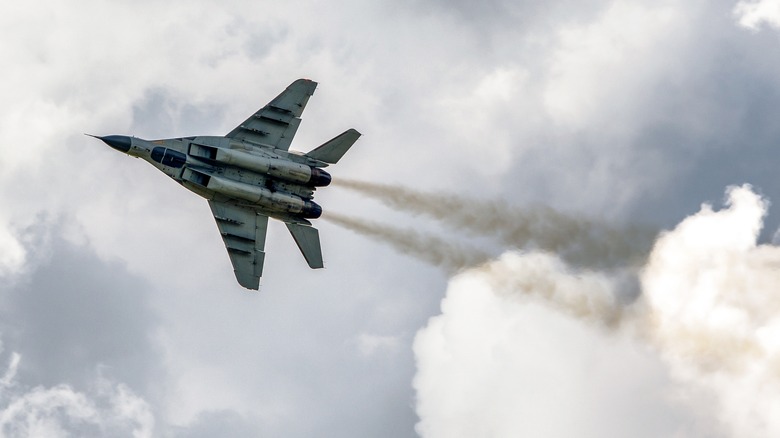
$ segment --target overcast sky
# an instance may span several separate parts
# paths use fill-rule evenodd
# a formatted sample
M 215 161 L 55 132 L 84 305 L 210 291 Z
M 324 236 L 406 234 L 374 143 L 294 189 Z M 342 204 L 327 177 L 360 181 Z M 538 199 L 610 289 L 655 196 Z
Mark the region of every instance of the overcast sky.
M 772 242 L 780 217 L 771 203 L 780 201 L 780 0 L 41 1 L 7 3 L 0 8 L 0 433 L 10 436 L 685 437 L 777 436 L 780 280 L 770 271 L 780 263 Z M 326 269 L 310 271 L 284 226 L 270 224 L 261 292 L 248 292 L 238 285 L 206 202 L 145 164 L 82 134 L 125 134 L 151 139 L 192 135 L 224 135 L 296 79 L 305 77 L 320 83 L 304 114 L 292 149 L 307 151 L 352 126 L 364 135 L 339 164 L 329 169 L 335 178 L 386 183 L 426 193 L 480 199 L 498 210 L 453 211 L 454 220 L 433 220 L 422 208 L 389 204 L 336 185 L 318 191 L 316 199 L 326 211 L 447 241 L 459 251 L 490 255 L 488 265 L 455 274 L 422 255 L 319 219 Z M 590 233 L 592 224 L 668 231 L 648 256 L 648 245 L 638 255 L 647 263 L 633 267 L 600 267 L 597 259 L 576 262 L 560 251 L 570 246 L 597 258 L 577 233 Z M 534 227 L 522 243 L 508 238 L 493 219 L 550 207 L 566 218 L 549 248 Z M 458 213 L 483 219 L 485 233 L 458 222 Z M 637 242 L 646 234 L 615 231 L 622 241 Z M 544 227 L 559 224 L 548 216 L 533 216 Z

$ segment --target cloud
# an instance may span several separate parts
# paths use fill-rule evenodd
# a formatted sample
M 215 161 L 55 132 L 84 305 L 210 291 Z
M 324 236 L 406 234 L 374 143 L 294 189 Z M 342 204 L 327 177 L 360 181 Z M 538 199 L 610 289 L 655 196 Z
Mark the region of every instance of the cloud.
M 37 387 L 20 394 L 3 394 L 4 405 L 0 405 L 0 429 L 4 436 L 40 436 L 55 437 L 97 435 L 109 435 L 141 437 L 151 437 L 154 429 L 154 417 L 148 404 L 134 394 L 125 385 L 106 382 L 101 383 L 102 388 L 94 394 L 87 394 L 75 391 L 69 385 L 59 385 L 51 388 Z
M 609 275 L 571 271 L 561 260 L 549 255 L 508 253 L 483 268 L 465 272 L 451 280 L 439 315 L 432 318 L 415 336 L 414 349 L 418 372 L 414 379 L 417 412 L 420 418 L 416 430 L 422 437 L 523 436 L 565 437 L 570 436 L 669 436 L 680 427 L 681 422 L 663 392 L 663 372 L 658 369 L 657 361 L 645 352 L 630 337 L 611 335 L 608 322 L 614 320 L 613 282 Z
M 780 423 L 775 414 L 780 402 L 777 391 L 780 386 L 778 367 L 780 363 L 780 298 L 777 287 L 780 282 L 780 248 L 770 245 L 758 245 L 757 241 L 768 203 L 746 186 L 729 188 L 725 209 L 716 212 L 708 205 L 660 238 L 642 275 L 642 281 L 651 335 L 665 361 L 669 363 L 674 376 L 679 382 L 711 391 L 715 397 L 716 416 L 731 436 L 771 437 L 780 434 Z
M 344 436 L 410 435 L 417 419 L 411 406 L 414 366 L 409 336 L 434 313 L 446 285 L 445 276 L 323 221 L 320 225 L 328 269 L 309 272 L 283 226 L 271 225 L 263 292 L 249 296 L 237 286 L 207 205 L 141 162 L 123 157 L 81 132 L 158 137 L 226 133 L 298 76 L 320 81 L 293 146 L 304 151 L 353 125 L 366 135 L 332 173 L 337 176 L 412 185 L 420 189 L 505 200 L 512 205 L 547 205 L 569 216 L 641 220 L 670 227 L 706 200 L 717 199 L 724 185 L 749 181 L 772 199 L 780 198 L 776 173 L 778 126 L 777 61 L 768 56 L 778 45 L 772 32 L 749 33 L 735 24 L 733 0 L 711 2 L 567 0 L 540 3 L 492 0 L 479 6 L 464 1 L 344 2 L 337 8 L 312 1 L 269 5 L 241 0 L 180 2 L 64 1 L 14 4 L 0 18 L 1 52 L 5 63 L 0 90 L 6 104 L 0 111 L 0 258 L 4 312 L 0 326 L 7 344 L 23 358 L 17 378 L 27 388 L 53 389 L 63 384 L 92 400 L 97 369 L 112 382 L 121 382 L 153 407 L 156 427 L 212 432 L 222 427 L 238 435 L 307 436 L 325 430 Z M 571 406 L 596 419 L 605 407 L 620 413 L 590 435 L 636 435 L 636 424 L 649 424 L 647 433 L 665 437 L 691 414 L 657 394 L 671 382 L 658 358 L 627 340 L 611 351 L 609 337 L 529 304 L 522 339 L 551 354 L 529 362 L 538 385 L 539 428 L 566 426 L 553 420 L 562 400 L 584 400 Z M 388 221 L 403 231 L 415 226 L 407 217 L 328 188 L 316 194 L 326 209 Z M 40 215 L 68 219 L 39 253 L 23 234 Z M 397 353 L 364 358 L 354 342 L 362 332 L 400 339 Z M 536 260 L 541 274 L 578 278 L 578 270 L 554 257 Z M 607 287 L 618 288 L 637 279 L 618 279 L 598 274 Z M 545 400 L 542 381 L 557 389 Z M 632 399 L 622 388 L 649 396 Z M 588 357 L 590 345 L 604 354 Z
M 768 204 L 748 186 L 728 188 L 725 208 L 717 212 L 707 205 L 673 229 L 661 235 L 641 272 L 642 295 L 640 301 L 625 308 L 614 300 L 620 283 L 609 273 L 571 271 L 558 257 L 541 254 L 507 254 L 481 267 L 461 273 L 450 282 L 446 298 L 442 302 L 442 314 L 431 319 L 426 327 L 418 331 L 414 346 L 419 369 L 414 382 L 418 397 L 417 410 L 421 420 L 416 429 L 425 437 L 450 436 L 512 436 L 541 433 L 536 427 L 545 427 L 544 436 L 568 436 L 578 429 L 579 415 L 560 427 L 528 420 L 537 411 L 532 401 L 537 396 L 528 384 L 536 377 L 529 366 L 535 362 L 526 331 L 535 329 L 525 323 L 529 304 L 540 303 L 569 317 L 593 336 L 648 342 L 665 364 L 688 402 L 704 394 L 715 396 L 710 410 L 698 406 L 710 419 L 712 430 L 725 436 L 773 437 L 780 433 L 780 423 L 773 414 L 780 401 L 778 397 L 780 353 L 780 296 L 776 293 L 780 278 L 780 247 L 756 244 Z M 574 384 L 567 388 L 567 397 L 583 397 Z M 677 432 L 693 426 L 683 423 L 676 428 Z M 697 425 L 695 434 L 708 432 Z M 557 391 L 555 386 L 535 390 Z M 606 354 L 617 355 L 617 349 Z
M 644 88 L 640 86 L 668 68 L 655 57 L 657 51 L 672 44 L 678 32 L 685 27 L 685 10 L 673 2 L 627 2 L 613 2 L 594 20 L 565 27 L 559 31 L 557 43 L 550 57 L 549 75 L 542 98 L 544 107 L 555 123 L 561 124 L 568 129 L 581 130 L 592 124 L 607 125 L 613 133 L 618 133 L 636 119 L 632 111 L 641 111 L 641 107 L 634 106 L 633 99 L 643 99 Z M 641 70 L 637 68 L 639 60 L 644 61 Z M 602 83 L 607 78 L 608 84 Z
M 739 24 L 744 27 L 754 30 L 758 30 L 764 24 L 780 29 L 780 3 L 776 0 L 757 0 L 747 1 L 743 0 L 738 2 L 734 9 L 734 13 L 737 17 Z
M 7 276 L 22 269 L 25 259 L 25 252 L 22 246 L 15 237 L 8 229 L 7 227 L 0 227 L 0 276 Z
M 356 339 L 357 347 L 361 356 L 368 358 L 374 356 L 383 352 L 388 353 L 395 353 L 401 346 L 401 340 L 395 336 L 387 336 L 365 333 L 360 333 Z
M 192 438 L 208 438 L 218 436 L 227 436 L 239 438 L 249 438 L 258 436 L 258 425 L 252 422 L 236 412 L 227 410 L 229 411 L 207 411 L 200 413 L 194 421 L 186 427 L 170 427 L 170 436 Z
M 148 296 L 152 288 L 141 279 L 131 274 L 118 261 L 106 262 L 97 257 L 88 246 L 79 246 L 61 239 L 63 223 L 43 221 L 26 232 L 25 239 L 30 255 L 26 271 L 0 287 L 0 315 L 0 332 L 5 333 L 6 345 L 25 356 L 26 366 L 20 373 L 22 380 L 36 384 L 55 385 L 63 381 L 81 388 L 91 381 L 97 371 L 129 384 L 139 392 L 151 390 L 152 381 L 161 376 L 162 370 L 158 360 L 160 353 L 154 335 L 159 320 L 157 314 L 149 307 Z
M 0 435 L 7 437 L 42 436 L 51 437 L 106 435 L 116 436 L 151 437 L 155 426 L 155 420 L 150 405 L 131 391 L 126 385 L 113 382 L 105 378 L 99 378 L 91 383 L 88 392 L 75 391 L 70 385 L 60 384 L 52 387 L 36 386 L 31 388 L 17 381 L 16 376 L 23 358 L 18 353 L 14 352 L 4 376 L 0 383 Z

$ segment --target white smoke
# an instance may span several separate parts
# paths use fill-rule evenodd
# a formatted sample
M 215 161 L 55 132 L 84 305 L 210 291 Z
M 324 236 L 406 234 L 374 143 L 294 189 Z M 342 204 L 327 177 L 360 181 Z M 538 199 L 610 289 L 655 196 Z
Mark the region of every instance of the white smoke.
M 0 381 L 0 437 L 56 437 L 83 436 L 131 436 L 137 438 L 152 436 L 155 423 L 150 406 L 141 398 L 136 395 L 124 384 L 112 382 L 104 378 L 99 378 L 88 393 L 76 391 L 71 386 L 63 384 L 48 388 L 40 386 L 28 388 L 18 382 L 15 377 L 21 361 L 21 355 L 12 353 L 7 370 Z
M 728 188 L 725 208 L 716 212 L 708 205 L 659 238 L 640 274 L 642 299 L 625 309 L 611 298 L 619 295 L 623 282 L 612 274 L 573 270 L 556 256 L 536 253 L 525 254 L 509 253 L 479 268 L 469 270 L 452 279 L 441 312 L 417 333 L 414 348 L 418 369 L 414 384 L 417 394 L 418 431 L 423 437 L 492 436 L 568 436 L 577 432 L 562 427 L 555 414 L 539 420 L 538 406 L 545 399 L 534 395 L 535 391 L 557 391 L 557 387 L 534 388 L 534 380 L 543 380 L 549 369 L 534 369 L 528 365 L 533 349 L 523 323 L 530 315 L 526 308 L 541 305 L 562 311 L 573 322 L 603 338 L 644 340 L 667 366 L 679 400 L 701 400 L 700 394 L 707 395 L 711 405 L 691 407 L 706 414 L 715 430 L 703 432 L 697 425 L 684 426 L 706 433 L 737 437 L 780 437 L 780 311 L 780 247 L 756 244 L 768 203 L 746 186 Z M 582 397 L 572 387 L 560 400 Z M 560 364 L 549 363 L 551 369 L 560 368 Z

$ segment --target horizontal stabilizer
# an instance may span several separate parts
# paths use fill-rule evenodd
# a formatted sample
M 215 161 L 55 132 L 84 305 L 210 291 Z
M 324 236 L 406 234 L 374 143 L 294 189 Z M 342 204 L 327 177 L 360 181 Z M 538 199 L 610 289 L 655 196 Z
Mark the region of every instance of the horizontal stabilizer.
M 286 223 L 286 225 L 307 262 L 310 267 L 314 269 L 321 268 L 324 266 L 322 257 L 321 248 L 318 230 L 314 227 L 290 223 Z
M 350 129 L 306 154 L 308 157 L 331 164 L 336 164 L 361 135 L 356 129 Z

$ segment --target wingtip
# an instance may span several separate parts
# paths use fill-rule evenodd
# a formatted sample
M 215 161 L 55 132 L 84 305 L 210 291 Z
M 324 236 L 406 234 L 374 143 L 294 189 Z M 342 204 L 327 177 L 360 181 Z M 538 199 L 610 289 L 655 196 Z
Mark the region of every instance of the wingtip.
M 260 277 L 256 277 L 246 278 L 239 275 L 236 271 L 236 278 L 239 284 L 249 292 L 258 291 L 260 288 Z
M 307 78 L 300 78 L 293 82 L 288 88 L 295 86 L 300 86 L 304 85 L 308 87 L 306 93 L 312 96 L 318 85 L 318 82 Z

